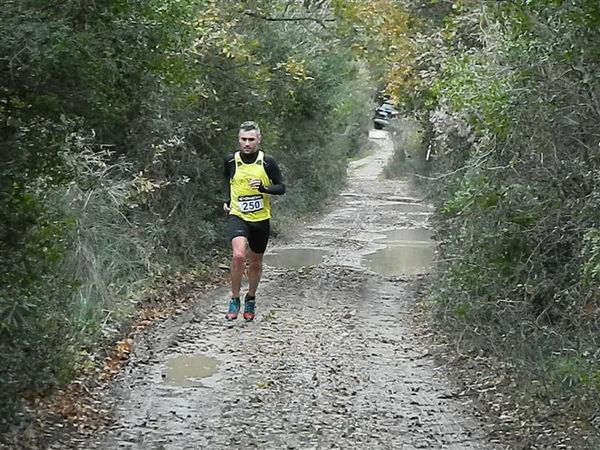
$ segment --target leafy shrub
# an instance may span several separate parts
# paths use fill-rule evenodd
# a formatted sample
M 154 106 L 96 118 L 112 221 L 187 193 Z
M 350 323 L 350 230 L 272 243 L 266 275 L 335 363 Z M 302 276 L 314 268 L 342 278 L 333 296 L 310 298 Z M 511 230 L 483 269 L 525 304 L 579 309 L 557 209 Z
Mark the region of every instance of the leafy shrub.
M 597 2 L 566 3 L 539 0 L 508 2 L 456 2 L 440 16 L 439 7 L 431 18 L 424 9 L 414 8 L 423 18 L 423 26 L 412 38 L 420 57 L 413 61 L 413 89 L 400 88 L 396 96 L 415 109 L 415 116 L 421 120 L 424 144 L 430 147 L 433 159 L 430 189 L 439 197 L 434 225 L 440 244 L 440 271 L 430 295 L 439 324 L 488 352 L 513 363 L 523 378 L 522 391 L 536 388 L 529 380 L 540 380 L 547 389 L 538 392 L 539 399 L 555 406 L 560 402 L 575 405 L 590 427 L 598 404 L 596 375 L 599 365 L 600 319 L 598 304 L 598 222 L 600 118 L 596 100 L 599 95 L 600 40 L 592 28 L 600 22 L 600 8 Z

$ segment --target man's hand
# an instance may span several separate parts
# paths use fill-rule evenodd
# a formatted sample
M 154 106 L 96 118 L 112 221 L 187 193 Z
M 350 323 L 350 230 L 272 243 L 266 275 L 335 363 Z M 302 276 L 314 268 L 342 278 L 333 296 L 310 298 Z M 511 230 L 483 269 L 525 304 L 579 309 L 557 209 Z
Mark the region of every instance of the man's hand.
M 249 181 L 249 185 L 253 188 L 258 189 L 262 184 L 261 180 L 259 179 L 252 179 Z
M 226 212 L 230 212 L 230 207 L 227 203 L 223 203 L 223 210 Z

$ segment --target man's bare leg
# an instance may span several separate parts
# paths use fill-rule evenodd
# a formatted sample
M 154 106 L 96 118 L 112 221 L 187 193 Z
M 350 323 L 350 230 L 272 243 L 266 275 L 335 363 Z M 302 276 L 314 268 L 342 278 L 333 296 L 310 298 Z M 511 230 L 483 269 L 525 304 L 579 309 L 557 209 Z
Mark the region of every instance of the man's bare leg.
M 249 257 L 248 278 L 249 285 L 248 294 L 251 297 L 255 297 L 256 291 L 262 275 L 263 254 L 258 254 L 252 251 L 253 250 L 248 250 Z
M 231 288 L 231 292 L 232 298 L 239 298 L 244 270 L 247 244 L 247 238 L 243 236 L 239 236 L 232 239 L 231 241 L 233 253 L 230 270 Z
M 254 320 L 255 316 L 255 296 L 262 273 L 262 266 L 263 254 L 258 254 L 249 249 L 249 258 L 248 277 L 249 287 L 248 292 L 245 298 L 243 318 L 248 322 Z

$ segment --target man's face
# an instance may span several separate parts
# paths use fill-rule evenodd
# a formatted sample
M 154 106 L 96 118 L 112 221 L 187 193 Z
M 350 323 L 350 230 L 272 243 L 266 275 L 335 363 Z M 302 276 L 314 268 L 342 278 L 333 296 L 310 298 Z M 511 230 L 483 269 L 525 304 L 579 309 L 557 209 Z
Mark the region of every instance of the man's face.
M 260 141 L 260 135 L 258 135 L 257 130 L 250 130 L 248 131 L 240 130 L 238 138 L 241 152 L 245 154 L 252 154 L 256 152 L 258 148 Z

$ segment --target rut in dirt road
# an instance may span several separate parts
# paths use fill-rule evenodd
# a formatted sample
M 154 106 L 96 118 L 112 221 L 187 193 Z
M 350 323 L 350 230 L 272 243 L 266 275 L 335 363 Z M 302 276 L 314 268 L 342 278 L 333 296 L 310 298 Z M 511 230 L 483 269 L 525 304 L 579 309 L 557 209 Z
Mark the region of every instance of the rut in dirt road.
M 139 337 L 137 349 L 116 387 L 115 426 L 82 448 L 173 449 L 457 449 L 491 449 L 481 424 L 464 414 L 433 360 L 411 326 L 416 294 L 424 281 L 422 275 L 433 256 L 425 227 L 430 213 L 428 205 L 416 204 L 417 195 L 404 180 L 382 180 L 381 172 L 394 147 L 385 131 L 371 134 L 375 154 L 354 163 L 350 169 L 348 189 L 339 198 L 333 209 L 308 227 L 288 246 L 276 241 L 268 251 L 267 265 L 257 298 L 258 315 L 255 322 L 227 324 L 223 319 L 229 291 L 224 287 L 199 300 L 194 308 Z M 196 362 L 199 378 L 190 381 L 173 363 L 187 357 Z M 295 253 L 290 261 L 284 258 L 291 247 L 309 253 Z M 412 263 L 403 266 L 398 256 L 409 255 Z M 301 263 L 307 255 L 316 259 L 308 266 Z M 385 265 L 389 257 L 398 264 Z M 309 249 L 321 249 L 322 253 L 311 253 Z

